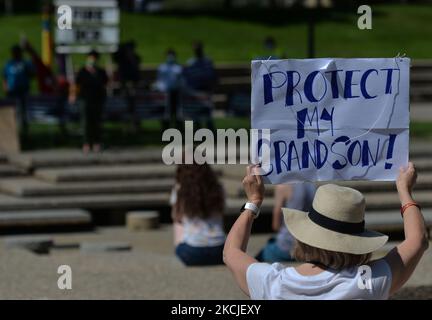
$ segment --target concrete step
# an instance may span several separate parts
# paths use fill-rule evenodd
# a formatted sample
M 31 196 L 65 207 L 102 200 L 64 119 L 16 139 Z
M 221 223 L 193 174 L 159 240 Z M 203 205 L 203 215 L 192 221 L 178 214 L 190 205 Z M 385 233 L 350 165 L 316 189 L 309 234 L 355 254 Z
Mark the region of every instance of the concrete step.
M 428 158 L 413 159 L 412 161 L 415 165 L 420 175 L 421 174 L 425 172 L 432 171 L 432 162 L 430 157 Z
M 105 194 L 143 193 L 170 192 L 175 180 L 171 178 L 140 180 L 116 180 L 98 181 L 76 182 L 68 182 L 52 183 L 31 177 L 4 179 L 0 182 L 0 191 L 9 194 L 20 197 L 38 197 L 55 196 L 78 195 Z
M 380 211 L 384 213 L 390 210 L 397 210 L 400 208 L 400 204 L 398 196 L 396 192 L 373 192 L 365 195 L 366 201 L 366 211 Z M 432 208 L 432 191 L 415 191 L 414 196 L 415 200 L 425 209 Z M 227 201 L 227 208 L 226 210 L 227 214 L 238 214 L 239 210 L 246 200 L 245 196 L 240 198 L 229 198 Z M 273 206 L 274 200 L 271 196 L 264 199 L 263 205 L 261 211 L 264 214 L 271 214 Z
M 45 226 L 62 225 L 86 225 L 91 223 L 91 216 L 87 211 L 79 209 L 65 209 L 61 210 L 41 210 L 19 211 L 6 211 L 0 212 L 0 228 L 27 227 Z
M 152 163 L 162 164 L 161 156 L 162 152 L 162 147 L 150 147 L 152 148 L 121 150 L 108 150 L 98 154 L 91 154 L 85 155 L 79 150 L 72 150 L 68 149 L 60 150 L 49 150 L 25 152 L 7 156 L 0 153 L 0 163 L 4 162 L 8 157 L 9 162 L 25 169 L 64 167 L 72 166 L 73 167 L 79 166 L 102 165 L 125 164 Z M 417 139 L 411 142 L 410 149 L 410 157 L 415 160 L 421 160 L 420 158 L 427 158 L 432 156 L 432 147 L 429 141 Z
M 427 86 L 420 85 L 422 86 L 416 85 L 418 86 L 412 87 L 410 89 L 410 100 L 413 102 L 421 102 L 432 101 L 432 86 L 427 85 Z
M 151 211 L 137 210 L 135 211 L 131 211 L 126 214 L 126 226 L 129 230 L 134 231 L 139 231 L 155 229 L 159 228 L 159 211 Z
M 384 210 L 382 211 L 371 205 L 367 205 L 367 209 L 365 217 L 366 227 L 372 230 L 384 233 L 394 233 L 403 232 L 404 227 L 403 224 L 403 220 L 397 206 L 394 207 L 390 210 Z M 254 230 L 257 232 L 269 232 L 271 228 L 271 219 L 273 199 L 264 199 L 264 201 L 259 219 L 254 225 Z M 226 228 L 230 228 L 237 218 L 240 213 L 239 211 L 245 200 L 229 199 L 227 203 L 227 207 L 225 217 Z M 432 207 L 430 206 L 427 208 L 422 210 L 429 233 L 432 228 Z
M 356 189 L 365 194 L 377 192 L 393 192 L 393 193 L 397 191 L 396 187 L 395 182 L 379 181 L 335 181 L 334 183 L 339 185 L 348 187 Z M 242 197 L 245 195 L 243 187 L 240 179 L 225 178 L 224 183 L 225 185 L 229 185 L 228 192 L 231 196 L 235 196 Z M 416 191 L 425 191 L 432 190 L 432 173 L 427 173 L 419 174 L 415 188 Z M 274 190 L 274 185 L 266 185 L 265 188 L 266 188 L 265 192 L 266 196 L 273 196 Z M 317 182 L 317 186 L 329 183 L 330 182 Z M 237 188 L 237 191 L 234 190 Z
M 396 192 L 378 193 L 379 192 L 375 193 L 365 194 L 366 200 L 366 206 L 367 210 L 393 210 L 400 207 L 399 199 Z M 414 199 L 424 208 L 432 208 L 432 191 L 415 191 L 414 194 Z
M 365 194 L 373 192 L 383 192 L 387 191 L 392 192 L 396 192 L 396 187 L 395 182 L 377 181 L 345 181 L 341 182 L 337 182 L 337 184 L 349 187 L 356 189 Z M 415 191 L 421 191 L 432 190 L 432 172 L 428 172 L 424 173 L 419 173 L 416 185 L 415 186 Z
M 416 60 L 412 60 L 412 64 L 411 67 L 414 73 L 415 72 L 419 70 L 431 70 L 432 72 L 432 61 L 429 59 L 414 59 Z
M 430 159 L 430 156 L 432 156 L 432 147 L 431 143 L 429 139 L 411 139 L 410 141 L 410 145 L 409 149 L 410 153 L 410 159 L 417 160 L 416 158 L 421 159 Z M 420 107 L 420 108 L 426 104 L 424 103 L 419 103 Z M 417 104 L 413 104 L 415 109 L 415 107 Z
M 410 81 L 411 84 L 427 83 L 431 84 L 432 82 L 432 72 L 416 72 L 418 73 L 411 74 Z
M 80 150 L 53 150 L 33 151 L 8 156 L 10 162 L 26 169 L 53 167 L 80 166 L 89 165 L 125 164 L 148 163 L 156 162 L 157 163 L 161 163 L 161 148 L 158 147 L 154 148 L 150 148 L 133 150 L 105 151 L 100 153 L 84 155 Z
M 237 179 L 241 180 L 244 176 L 246 171 L 246 165 L 238 164 L 232 164 L 230 165 L 216 165 L 213 167 L 218 168 L 223 172 L 223 176 L 232 179 Z M 432 173 L 432 163 L 431 158 L 422 157 L 420 158 L 412 158 L 412 160 L 415 165 L 420 176 L 424 174 Z
M 162 164 L 150 165 L 107 165 L 93 166 L 73 167 L 69 167 L 50 169 L 37 169 L 35 172 L 35 177 L 44 180 L 54 182 L 90 181 L 124 180 L 128 180 L 151 179 L 158 178 L 173 177 L 175 172 L 176 167 Z
M 45 197 L 36 197 L 18 198 L 10 195 L 0 194 L 0 211 L 13 210 L 26 210 L 72 208 L 95 209 L 111 210 L 109 209 L 141 208 L 168 207 L 169 193 L 165 193 L 139 194 L 114 194 L 92 195 L 59 196 Z
M 123 194 L 119 193 L 72 195 L 40 196 L 25 197 L 21 198 L 4 194 L 0 194 L 0 210 L 14 210 L 37 209 L 62 208 L 74 208 L 97 209 L 151 208 L 168 207 L 169 191 L 164 192 L 144 193 L 127 193 Z M 366 194 L 367 210 L 397 210 L 400 206 L 398 197 L 396 192 L 372 192 Z M 238 214 L 239 209 L 245 201 L 245 197 L 236 195 L 240 187 L 240 180 L 229 180 L 223 179 L 224 186 L 227 190 L 227 214 Z M 432 208 L 432 191 L 421 190 L 414 193 L 415 199 L 421 204 L 423 208 Z M 273 205 L 273 198 L 269 194 L 265 199 L 262 211 L 265 214 L 271 214 Z
M 398 232 L 403 230 L 403 220 L 401 216 L 399 211 L 390 211 L 385 213 L 381 212 L 371 211 L 367 211 L 365 217 L 366 227 L 370 229 L 386 233 L 387 232 Z M 429 230 L 432 226 L 432 209 L 427 209 L 422 211 L 425 221 L 427 227 Z
M 25 172 L 24 170 L 13 165 L 6 163 L 0 163 L 0 177 L 4 177 L 19 176 L 23 175 Z

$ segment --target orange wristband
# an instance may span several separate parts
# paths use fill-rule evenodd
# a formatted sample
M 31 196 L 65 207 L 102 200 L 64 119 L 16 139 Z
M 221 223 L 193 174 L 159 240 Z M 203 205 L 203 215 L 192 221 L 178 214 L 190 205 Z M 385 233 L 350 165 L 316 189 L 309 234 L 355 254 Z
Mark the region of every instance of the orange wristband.
M 411 207 L 412 206 L 416 206 L 420 211 L 421 209 L 420 205 L 414 202 L 410 202 L 406 204 L 401 207 L 401 215 L 403 218 L 403 215 L 407 208 Z

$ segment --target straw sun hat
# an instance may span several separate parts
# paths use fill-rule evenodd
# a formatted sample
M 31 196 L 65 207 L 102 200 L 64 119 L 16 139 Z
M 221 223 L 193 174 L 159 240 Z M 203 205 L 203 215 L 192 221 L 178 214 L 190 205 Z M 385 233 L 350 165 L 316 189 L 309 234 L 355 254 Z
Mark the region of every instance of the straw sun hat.
M 363 254 L 372 252 L 383 246 L 388 241 L 388 236 L 364 228 L 365 202 L 364 196 L 358 191 L 353 189 L 332 184 L 326 184 L 317 189 L 310 212 L 305 212 L 293 209 L 283 208 L 284 219 L 288 229 L 296 239 L 311 246 L 327 250 L 355 254 Z

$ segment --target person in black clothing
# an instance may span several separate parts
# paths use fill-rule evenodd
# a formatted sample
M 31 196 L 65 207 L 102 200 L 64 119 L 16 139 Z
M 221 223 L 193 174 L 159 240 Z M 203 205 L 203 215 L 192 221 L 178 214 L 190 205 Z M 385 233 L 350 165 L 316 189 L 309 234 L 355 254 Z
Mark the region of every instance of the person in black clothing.
M 189 88 L 199 92 L 210 94 L 213 92 L 217 83 L 217 75 L 213 63 L 211 59 L 205 55 L 203 43 L 199 41 L 193 43 L 193 48 L 194 56 L 188 60 L 183 72 L 186 83 Z
M 83 152 L 87 153 L 91 150 L 98 153 L 100 150 L 102 115 L 106 97 L 106 87 L 108 80 L 106 72 L 101 68 L 97 64 L 100 55 L 96 51 L 92 51 L 87 55 L 86 65 L 79 70 L 76 79 L 76 84 L 78 88 L 79 96 L 82 102 L 83 108 L 82 114 L 84 122 L 84 137 Z
M 140 80 L 140 66 L 141 60 L 135 49 L 136 46 L 134 41 L 129 41 L 120 45 L 118 51 L 114 53 L 113 58 L 118 66 L 118 75 L 121 86 L 121 90 L 126 99 L 128 107 L 128 110 L 133 127 L 135 131 L 138 131 L 140 126 L 140 120 L 136 113 L 135 103 L 136 89 Z
M 193 45 L 194 58 L 189 59 L 183 71 L 183 73 L 188 89 L 192 91 L 191 94 L 205 95 L 210 101 L 217 82 L 217 75 L 212 60 L 205 55 L 203 43 L 197 40 Z M 213 120 L 210 114 L 205 124 L 210 130 L 215 131 Z M 196 124 L 201 128 L 201 122 Z

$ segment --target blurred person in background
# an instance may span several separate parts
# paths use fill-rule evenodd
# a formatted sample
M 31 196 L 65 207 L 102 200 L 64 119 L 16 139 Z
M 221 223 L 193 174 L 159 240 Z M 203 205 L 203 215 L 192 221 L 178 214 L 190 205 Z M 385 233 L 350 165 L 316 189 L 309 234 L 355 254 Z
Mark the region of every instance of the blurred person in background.
M 198 94 L 204 94 L 208 96 L 208 99 L 211 99 L 211 96 L 217 83 L 217 76 L 212 60 L 205 55 L 204 51 L 204 47 L 201 41 L 196 41 L 193 46 L 194 57 L 188 60 L 185 67 L 183 72 L 187 88 L 194 92 Z M 214 130 L 213 120 L 210 116 L 206 124 L 208 129 Z
M 204 47 L 202 42 L 198 41 L 193 44 L 193 48 L 194 56 L 188 60 L 184 69 L 184 75 L 187 86 L 191 89 L 196 91 L 205 93 L 209 94 L 213 92 L 215 86 L 217 81 L 217 76 L 211 59 L 205 55 L 204 51 Z
M 102 116 L 107 93 L 106 92 L 106 87 L 108 82 L 108 78 L 105 70 L 98 66 L 99 53 L 93 50 L 87 55 L 85 66 L 82 67 L 77 74 L 75 83 L 77 87 L 79 98 L 82 105 L 82 112 L 84 127 L 84 135 L 83 152 L 86 154 L 91 151 L 95 152 L 99 152 L 101 148 L 101 140 Z M 74 98 L 71 99 L 73 102 Z
M 175 128 L 181 129 L 181 123 L 178 117 L 179 105 L 180 107 L 181 92 L 184 86 L 183 69 L 181 65 L 177 63 L 177 57 L 176 52 L 172 49 L 167 49 L 165 62 L 158 67 L 157 75 L 156 88 L 157 89 L 167 94 L 166 116 L 168 119 L 163 120 L 162 123 L 163 130 L 168 129 L 174 121 Z
M 136 45 L 134 41 L 129 41 L 120 45 L 118 51 L 112 56 L 118 67 L 118 75 L 121 86 L 121 90 L 126 99 L 128 107 L 128 110 L 133 127 L 135 131 L 138 131 L 140 127 L 139 117 L 136 116 L 135 99 L 137 87 L 140 80 L 140 67 L 141 59 L 136 52 Z
M 288 230 L 283 222 L 282 207 L 294 209 L 308 212 L 310 210 L 316 189 L 315 185 L 313 183 L 305 182 L 288 185 L 276 185 L 274 193 L 274 204 L 272 216 L 272 230 L 278 233 L 274 237 L 270 238 L 264 247 L 255 258 L 261 262 L 277 262 L 292 261 L 294 260 L 291 254 L 295 244 L 295 239 Z
M 23 49 L 18 45 L 14 45 L 11 49 L 11 58 L 5 65 L 3 71 L 3 86 L 7 96 L 16 100 L 17 109 L 17 116 L 22 136 L 24 140 L 28 139 L 28 119 L 27 100 L 30 89 L 30 81 L 34 74 L 34 69 L 31 62 L 23 58 Z
M 37 86 L 40 94 L 47 95 L 53 94 L 55 90 L 56 81 L 55 76 L 50 65 L 45 65 L 40 55 L 34 48 L 25 36 L 22 36 L 20 43 L 20 47 L 28 54 L 32 61 L 33 71 L 37 81 Z
M 63 64 L 64 64 L 64 55 L 57 55 L 57 64 L 59 73 L 55 75 L 50 65 L 45 65 L 45 64 L 39 54 L 24 36 L 21 41 L 21 46 L 29 55 L 31 57 L 35 72 L 39 93 L 43 95 L 55 96 L 56 100 L 55 105 L 55 113 L 57 117 L 60 131 L 62 137 L 65 138 L 67 135 L 66 119 L 67 113 L 67 106 L 69 91 L 69 83 L 65 75 Z
M 225 238 L 225 234 L 223 226 L 223 217 L 225 202 L 224 191 L 215 173 L 208 164 L 199 165 L 197 164 L 185 164 L 177 166 L 176 177 L 176 183 L 172 191 L 170 202 L 173 210 L 171 214 L 173 221 L 175 253 L 180 260 L 186 265 L 215 265 L 223 263 L 222 255 Z
M 58 118 L 59 122 L 59 127 L 61 135 L 64 139 L 68 136 L 67 123 L 67 107 L 70 84 L 65 74 L 58 74 L 56 78 L 55 92 L 56 98 L 56 114 Z
M 268 36 L 264 39 L 263 44 L 263 50 L 262 54 L 255 54 L 254 56 L 256 60 L 269 60 L 286 59 L 287 57 L 286 53 L 278 47 L 277 43 L 274 37 L 272 36 Z

